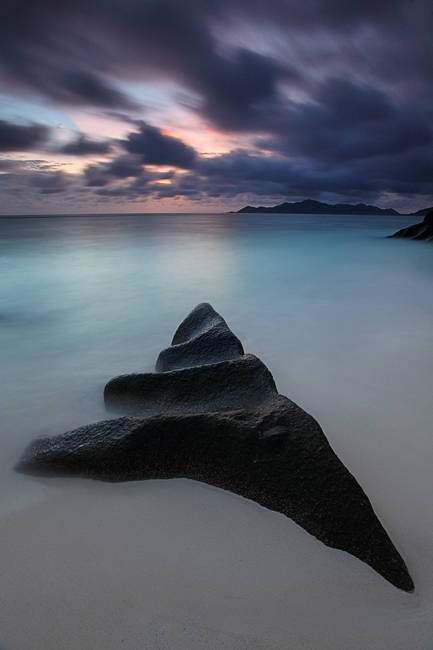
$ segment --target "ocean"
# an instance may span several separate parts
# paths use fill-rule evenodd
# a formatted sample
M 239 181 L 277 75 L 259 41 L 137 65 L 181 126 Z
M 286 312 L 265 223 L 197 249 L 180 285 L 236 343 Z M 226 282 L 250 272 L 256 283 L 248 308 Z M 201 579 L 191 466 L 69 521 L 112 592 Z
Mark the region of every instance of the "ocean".
M 385 237 L 419 219 L 410 217 L 250 214 L 136 214 L 17 217 L 0 217 L 0 349 L 1 359 L 0 550 L 5 565 L 0 623 L 0 647 L 5 650 L 181 648 L 313 649 L 430 650 L 433 646 L 433 510 L 432 505 L 433 245 Z M 101 397 L 105 383 L 116 374 L 152 370 L 160 349 L 167 347 L 178 324 L 197 303 L 210 302 L 241 340 L 245 350 L 260 357 L 273 374 L 279 390 L 318 419 L 333 448 L 361 484 L 406 563 L 417 587 L 415 594 L 401 593 L 352 556 L 327 548 L 288 519 L 234 495 L 190 481 L 156 481 L 115 485 L 77 479 L 38 479 L 16 474 L 12 468 L 28 442 L 40 435 L 54 435 L 108 416 Z

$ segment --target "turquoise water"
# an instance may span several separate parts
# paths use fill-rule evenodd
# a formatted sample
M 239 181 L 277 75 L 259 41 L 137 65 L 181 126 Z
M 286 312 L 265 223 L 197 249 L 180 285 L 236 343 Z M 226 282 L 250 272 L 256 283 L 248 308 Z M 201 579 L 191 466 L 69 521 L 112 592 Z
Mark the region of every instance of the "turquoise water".
M 2 439 L 4 470 L 7 474 L 24 444 L 38 434 L 53 434 L 106 416 L 101 397 L 104 383 L 117 373 L 152 369 L 159 350 L 169 344 L 176 326 L 194 305 L 207 300 L 220 311 L 244 344 L 245 349 L 260 356 L 273 372 L 280 390 L 314 413 L 343 450 L 362 424 L 372 426 L 367 414 L 381 403 L 414 399 L 411 416 L 424 428 L 431 419 L 430 395 L 433 376 L 433 247 L 426 243 L 385 239 L 386 235 L 410 222 L 409 217 L 211 214 L 137 215 L 1 218 L 1 303 L 0 318 L 3 432 Z M 391 415 L 391 422 L 374 425 L 385 429 L 385 441 L 395 422 Z

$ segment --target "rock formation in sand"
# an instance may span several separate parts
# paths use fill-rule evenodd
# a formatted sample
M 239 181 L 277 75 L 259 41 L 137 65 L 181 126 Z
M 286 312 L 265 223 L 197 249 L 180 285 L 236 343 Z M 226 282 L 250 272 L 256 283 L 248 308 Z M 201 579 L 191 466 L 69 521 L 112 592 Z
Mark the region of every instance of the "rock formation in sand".
M 391 235 L 391 237 L 406 238 L 417 240 L 422 240 L 432 242 L 433 240 L 433 210 L 430 210 L 425 216 L 424 220 L 421 222 L 402 229 Z
M 159 354 L 156 373 L 124 375 L 111 380 L 106 386 L 104 395 L 107 406 L 129 415 L 82 427 L 55 437 L 36 440 L 25 452 L 18 466 L 19 471 L 35 474 L 77 475 L 112 481 L 183 477 L 205 482 L 254 500 L 265 507 L 285 514 L 327 545 L 347 551 L 368 564 L 393 584 L 407 591 L 413 590 L 413 583 L 404 562 L 376 516 L 367 497 L 355 479 L 336 456 L 317 422 L 296 404 L 278 393 L 271 373 L 259 359 L 243 352 L 242 346 L 219 314 L 205 302 L 194 309 L 175 332 L 172 345 Z

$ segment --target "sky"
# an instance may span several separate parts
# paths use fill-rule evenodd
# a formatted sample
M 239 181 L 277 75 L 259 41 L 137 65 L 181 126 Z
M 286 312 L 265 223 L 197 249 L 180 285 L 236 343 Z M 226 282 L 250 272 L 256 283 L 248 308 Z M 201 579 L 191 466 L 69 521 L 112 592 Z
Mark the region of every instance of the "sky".
M 267 205 L 310 198 L 330 202 L 365 202 L 410 212 L 433 204 L 433 2 L 427 0 L 60 0 L 2 0 L 0 11 L 0 214 L 226 211 L 239 209 L 245 205 Z

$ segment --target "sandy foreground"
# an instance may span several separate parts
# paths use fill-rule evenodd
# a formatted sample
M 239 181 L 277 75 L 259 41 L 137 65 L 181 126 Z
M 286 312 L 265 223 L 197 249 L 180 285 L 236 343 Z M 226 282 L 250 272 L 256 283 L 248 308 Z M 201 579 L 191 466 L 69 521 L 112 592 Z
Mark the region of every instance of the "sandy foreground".
M 1 650 L 111 650 L 225 648 L 232 650 L 310 649 L 381 650 L 427 650 L 433 646 L 431 583 L 428 549 L 411 548 L 393 535 L 408 562 L 418 588 L 414 595 L 399 591 L 358 560 L 344 552 L 329 549 L 285 517 L 225 491 L 184 479 L 113 484 L 82 480 L 54 479 L 48 481 L 51 495 L 41 503 L 3 516 L 0 546 L 2 561 Z
M 17 399 L 9 422 L 10 434 L 5 436 L 1 460 L 0 545 L 1 563 L 0 650 L 366 650 L 433 650 L 433 444 L 431 431 L 430 382 L 422 374 L 422 363 L 404 372 L 393 372 L 379 390 L 380 368 L 369 380 L 329 382 L 326 361 L 305 406 L 320 421 L 335 451 L 361 484 L 394 543 L 403 556 L 416 585 L 415 594 L 401 592 L 352 555 L 326 547 L 287 518 L 240 497 L 200 483 L 184 480 L 131 482 L 115 484 L 79 479 L 39 479 L 17 474 L 11 469 L 25 446 L 36 435 L 53 434 L 106 415 L 103 406 L 95 413 L 95 396 L 53 394 L 52 402 L 62 406 L 52 411 L 46 385 L 38 391 L 29 374 L 27 408 Z M 305 367 L 305 384 L 294 390 L 307 395 L 310 369 Z M 294 376 L 303 377 L 300 366 L 290 369 Z M 416 371 L 416 391 L 411 389 Z M 282 391 L 292 394 L 287 384 Z

